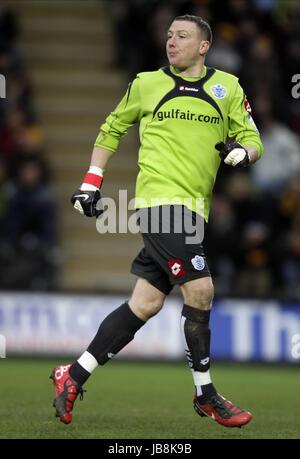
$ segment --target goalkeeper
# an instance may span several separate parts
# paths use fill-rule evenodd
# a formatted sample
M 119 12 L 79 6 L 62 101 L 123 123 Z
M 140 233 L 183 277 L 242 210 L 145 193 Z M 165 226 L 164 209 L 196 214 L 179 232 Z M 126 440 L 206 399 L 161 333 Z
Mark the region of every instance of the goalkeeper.
M 251 115 L 251 109 L 237 78 L 230 74 L 205 66 L 205 57 L 212 43 L 212 33 L 209 25 L 199 17 L 190 15 L 175 17 L 168 31 L 166 49 L 169 65 L 156 71 L 138 74 L 129 87 L 123 99 L 102 125 L 93 150 L 90 167 L 80 187 L 72 196 L 72 203 L 79 212 L 90 217 L 97 216 L 101 213 L 96 206 L 101 197 L 100 190 L 107 161 L 117 149 L 121 138 L 133 124 L 140 122 L 140 147 L 138 159 L 139 171 L 136 184 L 136 205 L 140 210 L 142 216 L 151 212 L 151 223 L 163 215 L 166 209 L 179 220 L 189 213 L 193 222 L 207 221 L 213 186 L 222 159 L 228 165 L 236 168 L 249 166 L 261 157 L 263 148 L 258 132 Z M 73 405 L 84 384 L 98 365 L 103 365 L 131 341 L 138 330 L 163 307 L 165 298 L 176 284 L 180 286 L 183 298 L 182 327 L 187 357 L 192 373 L 195 389 L 193 407 L 200 416 L 207 416 L 225 427 L 239 427 L 249 422 L 252 417 L 251 413 L 238 407 L 219 394 L 212 381 L 210 371 L 210 313 L 213 297 L 213 285 L 201 241 L 187 243 L 188 232 L 185 228 L 180 232 L 176 232 L 171 218 L 170 231 L 165 233 L 159 225 L 159 231 L 141 231 L 145 246 L 133 261 L 132 271 L 138 278 L 131 297 L 106 317 L 88 348 L 73 364 L 54 368 L 51 376 L 54 382 L 56 415 L 66 424 L 71 423 Z

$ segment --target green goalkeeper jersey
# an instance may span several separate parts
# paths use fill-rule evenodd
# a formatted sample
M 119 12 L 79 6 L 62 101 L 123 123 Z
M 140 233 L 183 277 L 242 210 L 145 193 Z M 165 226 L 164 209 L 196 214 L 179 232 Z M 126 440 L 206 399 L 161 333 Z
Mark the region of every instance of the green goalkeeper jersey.
M 220 141 L 226 141 L 227 137 L 234 138 L 243 145 L 256 147 L 261 157 L 263 149 L 259 134 L 251 115 L 251 109 L 237 78 L 230 74 L 204 66 L 201 78 L 182 78 L 177 74 L 173 66 L 161 68 L 157 71 L 139 73 L 129 86 L 127 92 L 117 107 L 108 117 L 100 129 L 95 145 L 114 152 L 118 147 L 121 138 L 133 124 L 140 121 L 140 146 L 138 159 L 139 171 L 136 184 L 135 202 L 137 208 L 166 204 L 183 204 L 208 219 L 212 190 L 220 163 L 220 159 L 214 144 Z

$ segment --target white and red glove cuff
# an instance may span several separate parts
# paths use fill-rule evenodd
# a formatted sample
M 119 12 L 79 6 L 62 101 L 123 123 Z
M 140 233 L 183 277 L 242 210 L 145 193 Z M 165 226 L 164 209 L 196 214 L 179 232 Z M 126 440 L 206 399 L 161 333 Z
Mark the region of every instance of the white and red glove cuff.
M 96 191 L 96 190 L 101 188 L 103 180 L 103 178 L 104 170 L 96 166 L 90 166 L 90 167 L 84 178 L 83 182 L 80 188 L 83 191 Z

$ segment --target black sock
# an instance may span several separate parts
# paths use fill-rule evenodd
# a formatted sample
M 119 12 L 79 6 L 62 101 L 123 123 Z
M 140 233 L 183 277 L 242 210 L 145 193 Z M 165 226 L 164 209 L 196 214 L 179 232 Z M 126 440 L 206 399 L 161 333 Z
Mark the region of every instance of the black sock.
M 204 385 L 201 386 L 202 394 L 201 396 L 197 396 L 198 401 L 202 404 L 203 404 L 208 401 L 211 397 L 217 394 L 217 392 L 213 384 L 211 383 Z
M 79 361 L 75 361 L 72 365 L 70 369 L 70 375 L 74 381 L 78 383 L 79 386 L 82 386 L 90 376 L 90 373 L 81 366 L 78 362 Z
M 145 322 L 137 317 L 130 308 L 127 302 L 126 302 L 107 316 L 101 324 L 95 337 L 87 349 L 88 352 L 93 355 L 100 365 L 104 365 L 109 360 L 123 348 L 133 339 L 135 334 L 145 323 Z
M 101 366 L 105 363 L 114 355 L 133 339 L 135 333 L 145 322 L 138 318 L 132 311 L 127 303 L 125 303 L 107 316 L 101 324 L 96 335 L 87 350 L 90 354 L 94 356 Z M 90 373 L 81 366 L 78 361 L 75 361 L 70 368 L 70 375 L 81 387 L 90 376 Z
M 183 323 L 183 330 L 186 342 L 186 355 L 191 369 L 197 372 L 207 372 L 210 367 L 210 337 L 211 333 L 209 328 L 210 310 L 200 310 L 185 304 L 183 305 L 182 315 L 185 319 Z M 207 399 L 216 394 L 216 391 L 212 383 L 201 385 L 201 389 L 202 395 L 197 398 L 202 402 Z

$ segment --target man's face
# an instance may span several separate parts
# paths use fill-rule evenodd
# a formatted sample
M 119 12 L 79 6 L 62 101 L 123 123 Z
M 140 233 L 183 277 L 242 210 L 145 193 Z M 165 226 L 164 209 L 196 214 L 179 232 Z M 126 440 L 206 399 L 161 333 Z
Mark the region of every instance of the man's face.
M 185 69 L 194 65 L 198 62 L 201 55 L 205 54 L 203 51 L 205 46 L 208 46 L 208 42 L 203 39 L 202 34 L 198 27 L 195 23 L 187 21 L 175 21 L 171 25 L 168 32 L 168 37 L 166 45 L 167 56 L 170 64 L 180 69 Z

